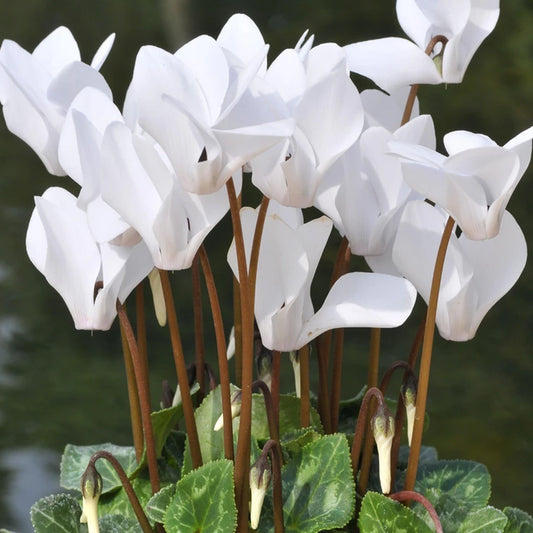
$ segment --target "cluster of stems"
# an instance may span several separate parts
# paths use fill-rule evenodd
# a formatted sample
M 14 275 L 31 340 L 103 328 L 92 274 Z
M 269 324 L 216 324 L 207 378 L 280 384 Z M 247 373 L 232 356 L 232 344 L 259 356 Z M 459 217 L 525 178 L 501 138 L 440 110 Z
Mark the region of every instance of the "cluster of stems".
M 269 203 L 268 198 L 264 197 L 259 210 L 250 256 L 246 257 L 243 233 L 240 217 L 240 201 L 231 178 L 226 186 L 232 220 L 239 277 L 234 280 L 235 377 L 241 391 L 240 423 L 236 451 L 233 444 L 230 381 L 223 319 L 213 275 L 205 248 L 200 248 L 192 266 L 193 307 L 195 328 L 196 378 L 200 386 L 199 397 L 204 397 L 205 365 L 201 276 L 202 270 L 211 311 L 215 334 L 222 405 L 225 458 L 234 461 L 235 497 L 238 514 L 237 532 L 243 533 L 249 530 L 251 424 L 252 420 L 252 392 L 258 389 L 264 396 L 271 439 L 262 450 L 263 461 L 269 456 L 274 469 L 274 512 L 276 533 L 284 531 L 280 472 L 282 459 L 279 438 L 279 410 L 281 353 L 273 350 L 270 387 L 262 381 L 253 381 L 254 365 L 254 313 L 255 285 L 262 232 Z M 404 379 L 413 378 L 420 346 L 423 342 L 416 395 L 416 408 L 404 491 L 390 496 L 395 499 L 421 501 L 419 495 L 413 492 L 422 440 L 422 433 L 429 379 L 437 302 L 446 249 L 454 224 L 451 217 L 446 225 L 436 260 L 428 308 L 407 361 L 395 363 L 383 378 L 378 389 L 379 358 L 381 333 L 379 329 L 371 329 L 367 389 L 358 417 L 351 453 L 353 473 L 359 495 L 365 495 L 374 445 L 374 438 L 370 426 L 370 416 L 385 405 L 384 397 L 392 372 L 397 369 L 404 369 Z M 125 306 L 117 304 L 123 344 L 134 444 L 138 462 L 145 451 L 153 494 L 160 490 L 155 443 L 152 428 L 143 291 L 141 285 L 136 292 L 136 333 L 129 321 Z M 325 432 L 334 433 L 338 430 L 344 336 L 343 330 L 325 332 L 315 342 L 319 373 L 318 410 Z M 159 271 L 166 315 L 193 469 L 203 464 L 194 411 L 194 407 L 170 280 L 167 271 Z M 310 347 L 306 345 L 298 351 L 300 404 L 300 423 L 303 428 L 311 425 L 309 370 Z M 106 452 L 97 452 L 87 468 L 92 470 L 97 459 L 105 458 L 115 467 L 133 506 L 143 531 L 152 531 L 127 478 L 117 461 Z M 400 396 L 396 415 L 391 457 L 391 482 L 393 487 L 402 426 L 404 421 L 404 404 Z M 341 242 L 332 275 L 331 284 L 348 272 L 351 254 L 345 237 Z M 406 105 L 403 122 L 409 121 L 417 89 L 414 85 Z M 437 42 L 446 44 L 441 37 L 436 37 L 427 49 L 429 54 Z M 427 508 L 437 525 L 434 512 Z

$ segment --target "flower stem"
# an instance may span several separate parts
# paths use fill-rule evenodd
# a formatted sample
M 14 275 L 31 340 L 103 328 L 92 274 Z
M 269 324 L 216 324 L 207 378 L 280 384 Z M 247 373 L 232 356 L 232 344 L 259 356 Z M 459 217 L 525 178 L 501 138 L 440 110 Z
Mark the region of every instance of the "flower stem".
M 396 501 L 402 502 L 414 500 L 420 503 L 424 506 L 431 518 L 434 524 L 436 533 L 443 533 L 442 524 L 441 526 L 440 520 L 434 508 L 429 501 L 421 494 L 417 492 L 404 490 L 390 495 L 388 497 Z
M 270 437 L 273 440 L 279 443 L 279 431 L 278 422 L 275 417 L 274 414 L 272 396 L 270 391 L 266 383 L 261 380 L 255 380 L 252 385 L 252 390 L 254 391 L 258 389 L 260 390 L 263 396 L 269 429 Z
M 120 323 L 123 329 L 125 338 L 127 342 L 132 359 L 139 397 L 146 450 L 148 466 L 152 492 L 154 494 L 160 490 L 160 486 L 156 453 L 152 424 L 150 413 L 151 411 L 147 387 L 148 375 L 143 371 L 143 367 L 132 328 L 124 307 L 118 300 L 117 303 L 117 310 Z
M 359 464 L 359 459 L 362 447 L 364 434 L 368 431 L 369 409 L 370 400 L 375 399 L 379 402 L 383 402 L 383 396 L 380 390 L 376 387 L 371 387 L 366 392 L 361 405 L 356 424 L 351 450 L 351 458 L 354 481 L 356 480 Z M 373 409 L 369 412 L 372 413 Z
M 379 363 L 381 330 L 380 328 L 371 328 L 371 334 L 370 345 L 369 366 L 367 380 L 367 385 L 368 389 L 378 386 Z M 365 441 L 361 466 L 361 471 L 359 477 L 359 486 L 362 493 L 366 492 L 370 470 L 374 441 L 373 436 L 371 431 L 366 431 Z M 373 412 L 375 408 L 375 402 L 371 401 L 370 407 L 370 411 Z
M 224 452 L 227 459 L 233 460 L 234 457 L 231 414 L 230 381 L 227 357 L 226 356 L 226 343 L 222 315 L 213 275 L 207 254 L 204 246 L 202 245 L 199 251 L 199 256 L 204 276 L 211 307 L 213 321 L 214 325 L 219 369 L 222 404 L 224 440 Z
M 205 350 L 203 324 L 202 301 L 200 278 L 200 268 L 198 252 L 193 261 L 191 269 L 192 279 L 193 312 L 194 320 L 195 342 L 196 368 L 196 379 L 199 385 L 199 400 L 201 401 L 205 394 L 204 372 Z
M 144 371 L 149 376 L 148 370 L 147 341 L 146 324 L 145 307 L 143 281 L 137 285 L 135 291 L 136 313 L 136 336 L 139 353 L 144 370 Z M 150 397 L 150 385 L 148 381 L 147 385 L 148 389 L 148 397 Z
M 235 466 L 235 487 L 236 503 L 238 511 L 238 521 L 237 532 L 246 533 L 248 525 L 249 476 L 250 464 L 251 417 L 253 366 L 253 334 L 253 304 L 250 300 L 250 295 L 243 234 L 239 211 L 239 207 L 232 178 L 226 184 L 232 221 L 239 276 L 239 290 L 241 314 L 242 337 L 242 372 L 241 395 L 242 400 Z
M 338 429 L 339 409 L 341 393 L 342 379 L 342 365 L 344 341 L 344 329 L 341 328 L 334 331 L 333 365 L 332 375 L 331 398 L 331 428 L 330 426 L 331 433 L 335 433 Z
M 282 455 L 279 442 L 271 439 L 263 446 L 262 454 L 268 453 L 272 462 L 273 478 L 273 504 L 274 526 L 274 533 L 284 533 L 283 504 L 281 471 L 282 463 Z
M 130 410 L 130 414 L 132 429 L 133 441 L 135 449 L 137 462 L 140 462 L 142 457 L 144 437 L 143 435 L 141 411 L 139 400 L 139 394 L 135 378 L 135 373 L 130 349 L 122 323 L 120 323 L 120 329 L 126 374 L 128 394 Z
M 411 86 L 411 87 L 406 104 L 402 118 L 401 126 L 402 126 L 410 120 L 417 93 L 419 88 L 419 84 L 415 84 Z M 449 39 L 442 35 L 437 35 L 431 39 L 426 48 L 425 53 L 429 56 L 433 50 L 437 43 L 441 43 L 444 49 Z
M 404 488 L 410 491 L 414 489 L 422 440 L 423 424 L 425 416 L 432 352 L 437 307 L 439 292 L 447 247 L 455 223 L 452 217 L 449 217 L 443 233 L 437 254 L 428 304 L 419 374 L 415 418 L 413 432 Z
M 310 418 L 310 394 L 309 371 L 309 345 L 305 344 L 299 351 L 300 371 L 300 382 L 301 386 L 300 389 L 301 393 L 300 402 L 300 423 L 302 428 L 308 427 L 311 425 Z
M 273 405 L 274 417 L 278 426 L 279 426 L 279 410 L 280 388 L 281 357 L 281 352 L 273 349 L 272 354 L 272 372 L 271 393 Z
M 167 312 L 168 323 L 175 366 L 182 400 L 182 404 L 193 468 L 196 468 L 202 465 L 202 459 L 193 407 L 184 355 L 176 312 L 168 272 L 160 269 L 160 275 Z
M 108 461 L 112 466 L 116 472 L 126 493 L 143 533 L 153 533 L 153 530 L 132 486 L 128 478 L 128 477 L 120 463 L 111 453 L 102 450 L 94 453 L 90 459 L 87 468 L 94 468 L 97 460 L 102 458 Z

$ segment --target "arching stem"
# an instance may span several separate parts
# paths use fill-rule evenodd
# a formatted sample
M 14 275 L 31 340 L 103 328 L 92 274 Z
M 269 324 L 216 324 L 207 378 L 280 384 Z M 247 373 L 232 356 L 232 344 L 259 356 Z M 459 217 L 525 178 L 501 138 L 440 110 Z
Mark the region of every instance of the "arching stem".
M 414 489 L 422 440 L 423 426 L 425 415 L 430 372 L 435 323 L 439 292 L 447 247 L 455 223 L 452 217 L 449 217 L 442 236 L 437 255 L 433 276 L 427 311 L 427 317 L 425 322 L 424 337 L 420 365 L 414 426 L 404 488 L 410 491 Z
M 440 520 L 434 508 L 429 501 L 421 494 L 417 492 L 413 491 L 404 491 L 406 490 L 389 495 L 389 499 L 390 498 L 396 501 L 402 502 L 411 501 L 416 501 L 424 506 L 431 518 L 434 524 L 436 533 L 443 533 L 442 524 L 441 526 Z

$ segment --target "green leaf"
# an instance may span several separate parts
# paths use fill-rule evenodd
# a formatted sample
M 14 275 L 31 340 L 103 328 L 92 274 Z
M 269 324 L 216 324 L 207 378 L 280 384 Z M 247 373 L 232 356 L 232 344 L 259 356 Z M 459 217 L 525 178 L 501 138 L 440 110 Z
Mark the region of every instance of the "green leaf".
M 442 494 L 446 494 L 470 509 L 476 509 L 486 506 L 490 497 L 491 485 L 491 480 L 487 469 L 483 464 L 464 460 L 446 461 L 442 460 L 435 463 L 422 464 L 418 472 L 415 490 L 425 495 L 435 507 L 435 497 L 439 498 Z
M 80 524 L 81 508 L 77 500 L 73 497 L 67 494 L 58 494 L 45 497 L 36 502 L 30 509 L 31 520 L 35 533 L 80 533 Z
M 506 507 L 503 511 L 508 518 L 508 522 L 504 530 L 504 533 L 533 533 L 533 519 L 530 515 L 523 511 L 519 509 L 510 507 Z
M 457 533 L 503 533 L 508 520 L 503 512 L 490 506 L 469 513 L 457 530 Z
M 181 405 L 180 405 L 156 411 L 151 413 L 151 417 L 155 442 L 156 454 L 158 458 L 160 456 L 166 441 L 171 432 L 176 425 L 180 418 L 182 410 Z
M 120 515 L 126 518 L 130 518 L 136 521 L 136 517 L 125 490 L 121 488 L 117 491 L 102 495 L 98 504 L 99 512 L 99 516 L 112 515 Z M 152 495 L 151 488 L 151 484 L 149 480 L 142 478 L 136 478 L 132 483 L 133 488 L 142 506 L 146 505 Z
M 166 441 L 162 453 L 162 458 L 159 462 L 160 479 L 162 483 L 174 483 L 179 480 L 183 466 L 185 449 L 186 435 L 183 431 L 172 431 Z
M 199 407 L 195 410 L 195 418 L 198 431 L 203 464 L 219 459 L 224 458 L 224 453 L 223 430 L 218 431 L 214 431 L 214 426 L 222 411 L 220 387 L 217 387 L 206 396 Z M 192 463 L 187 441 L 185 450 L 183 466 L 183 474 L 192 471 Z M 231 395 L 237 389 L 232 384 L 230 390 Z M 233 423 L 234 433 L 236 426 L 236 421 L 234 418 Z
M 114 455 L 129 476 L 136 470 L 137 464 L 134 447 L 128 447 L 118 446 L 108 443 L 85 446 L 67 445 L 62 457 L 60 471 L 60 486 L 66 489 L 81 491 L 80 486 L 80 481 L 83 474 L 92 455 L 98 451 L 104 450 Z M 102 494 L 118 489 L 121 485 L 120 479 L 109 462 L 104 459 L 99 459 L 96 464 L 96 467 L 103 479 L 103 489 Z
M 367 492 L 363 500 L 360 512 L 358 523 L 359 529 L 361 533 L 407 533 L 411 532 L 424 533 L 431 533 L 433 530 L 420 518 L 412 511 L 400 503 L 392 500 L 384 495 L 374 492 Z
M 136 519 L 119 515 L 106 515 L 99 519 L 100 533 L 142 533 L 142 529 Z
M 316 533 L 324 529 L 328 530 L 345 526 L 353 515 L 355 490 L 347 440 L 344 434 L 325 435 L 306 445 L 285 467 L 282 472 L 285 529 L 286 533 Z M 260 531 L 273 531 L 272 514 L 268 512 L 261 516 Z
M 166 510 L 164 524 L 167 533 L 234 533 L 236 526 L 237 514 L 234 500 L 233 465 L 231 461 L 224 459 L 206 464 L 189 473 L 176 484 L 176 492 Z
M 150 498 L 145 508 L 148 517 L 155 522 L 164 523 L 165 515 L 166 511 L 176 492 L 176 485 L 172 484 L 162 489 Z
M 2 528 L 1 530 L 0 528 L 0 533 L 15 533 L 15 532 Z
M 281 395 L 279 401 L 279 431 L 281 436 L 293 431 L 301 429 L 300 418 L 300 399 L 291 395 Z M 252 435 L 258 440 L 268 440 L 270 437 L 265 405 L 261 394 L 254 394 L 252 401 Z M 311 426 L 317 429 L 320 433 L 324 433 L 319 416 L 315 409 L 311 408 Z

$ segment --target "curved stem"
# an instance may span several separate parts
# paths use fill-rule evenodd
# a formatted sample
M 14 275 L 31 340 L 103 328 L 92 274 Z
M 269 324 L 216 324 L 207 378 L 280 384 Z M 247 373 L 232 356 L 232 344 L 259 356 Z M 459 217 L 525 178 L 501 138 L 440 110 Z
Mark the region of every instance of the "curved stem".
M 199 401 L 201 401 L 205 394 L 204 385 L 204 371 L 205 351 L 204 338 L 203 323 L 202 300 L 200 278 L 200 267 L 199 254 L 197 253 L 194 259 L 191 267 L 192 281 L 193 311 L 195 339 L 196 371 L 196 379 L 199 384 Z
M 274 526 L 274 533 L 284 533 L 283 504 L 281 471 L 282 463 L 282 455 L 279 442 L 271 439 L 263 446 L 262 454 L 268 453 L 272 462 L 273 476 L 273 504 Z
M 434 524 L 436 533 L 443 533 L 442 524 L 441 526 L 440 520 L 434 508 L 428 499 L 427 499 L 421 494 L 417 492 L 413 491 L 407 491 L 405 490 L 389 495 L 389 499 L 390 498 L 396 501 L 403 502 L 412 500 L 422 504 L 425 508 L 430 516 Z
M 431 364 L 432 351 L 438 298 L 446 252 L 448 244 L 454 225 L 453 217 L 449 217 L 442 236 L 437 255 L 432 282 L 427 311 L 427 317 L 425 322 L 424 337 L 420 365 L 414 426 L 404 488 L 406 490 L 413 490 L 415 484 L 422 439 L 423 425 L 425 414 Z
M 190 450 L 193 468 L 199 467 L 202 463 L 202 459 L 192 400 L 190 392 L 189 383 L 177 317 L 168 272 L 160 269 L 160 275 L 161 281 L 167 313 L 168 323 L 175 366 L 182 400 L 182 404 Z
M 259 389 L 263 396 L 269 429 L 270 436 L 271 440 L 273 440 L 279 443 L 279 432 L 278 423 L 275 417 L 273 406 L 273 402 L 271 393 L 266 383 L 261 380 L 255 380 L 252 385 L 252 390 L 254 391 Z
M 96 461 L 101 458 L 107 460 L 112 466 L 116 472 L 126 493 L 143 533 L 153 533 L 153 530 L 132 486 L 123 468 L 119 462 L 111 453 L 102 450 L 94 453 L 90 459 L 87 468 L 95 468 Z
M 378 381 L 381 332 L 381 328 L 371 328 L 371 334 L 370 345 L 369 366 L 367 380 L 367 388 L 377 387 Z M 366 492 L 370 470 L 374 443 L 373 434 L 368 430 L 366 434 L 360 473 L 359 478 L 359 485 L 361 493 Z M 375 408 L 375 403 L 372 401 L 370 408 L 371 413 Z
M 137 463 L 141 460 L 142 456 L 144 439 L 143 432 L 141 411 L 139 399 L 139 393 L 137 387 L 132 357 L 128 342 L 122 323 L 120 321 L 120 328 L 126 375 L 132 429 L 133 441 L 135 449 Z
M 419 84 L 415 84 L 411 86 L 411 87 L 406 104 L 402 118 L 401 126 L 409 122 L 416 97 L 419 88 Z M 441 43 L 444 49 L 448 40 L 445 36 L 441 35 L 437 35 L 431 39 L 427 46 L 425 51 L 426 55 L 430 55 L 437 43 Z
M 249 275 L 249 280 L 250 302 L 255 302 L 255 289 L 261 240 L 265 221 L 270 199 L 264 195 L 263 197 L 259 209 L 252 245 L 252 249 L 250 258 Z
M 376 387 L 368 389 L 363 399 L 357 420 L 351 450 L 351 458 L 354 480 L 356 480 L 359 463 L 359 458 L 361 451 L 363 441 L 363 437 L 366 431 L 367 425 L 370 400 L 375 398 L 379 403 L 383 402 L 383 396 L 380 390 Z
M 144 373 L 133 330 L 126 313 L 125 309 L 121 303 L 117 300 L 117 310 L 120 323 L 123 328 L 125 337 L 127 341 L 132 358 L 139 397 L 146 449 L 147 459 L 152 492 L 154 494 L 160 490 L 160 486 L 157 459 L 153 431 L 151 417 L 150 398 L 148 397 L 147 386 L 148 376 Z
M 403 361 L 394 361 L 389 367 L 383 376 L 379 387 L 383 394 L 385 396 L 391 378 L 394 372 L 398 369 L 402 369 L 407 370 L 410 368 L 407 362 Z

